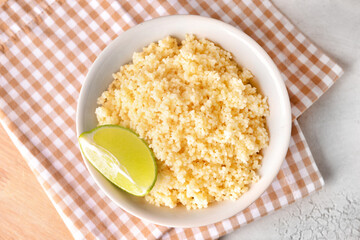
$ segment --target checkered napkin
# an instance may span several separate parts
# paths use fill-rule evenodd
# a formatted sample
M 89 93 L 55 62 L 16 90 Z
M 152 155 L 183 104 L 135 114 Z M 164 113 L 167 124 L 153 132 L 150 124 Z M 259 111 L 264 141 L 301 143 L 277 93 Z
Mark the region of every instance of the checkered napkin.
M 0 116 L 1 122 L 27 161 L 29 165 L 71 232 L 76 239 L 125 239 L 186 238 L 206 239 L 217 238 L 295 201 L 321 188 L 324 183 L 296 119 L 304 111 L 326 91 L 342 73 L 342 69 L 314 45 L 281 14 L 268 0 L 260 1 L 174 1 L 91 1 L 53 0 L 43 1 L 33 0 L 21 1 L 9 0 L 1 5 L 0 18 L 0 72 Z M 75 133 L 75 114 L 78 95 L 88 69 L 104 47 L 125 30 L 143 21 L 156 17 L 170 14 L 196 14 L 213 17 L 238 27 L 255 40 L 264 48 L 277 65 L 281 72 L 290 96 L 293 118 L 292 137 L 286 158 L 277 177 L 264 194 L 248 208 L 234 216 L 218 223 L 202 227 L 182 229 L 159 226 L 143 221 L 125 212 L 104 195 L 94 182 L 85 167 L 80 154 Z

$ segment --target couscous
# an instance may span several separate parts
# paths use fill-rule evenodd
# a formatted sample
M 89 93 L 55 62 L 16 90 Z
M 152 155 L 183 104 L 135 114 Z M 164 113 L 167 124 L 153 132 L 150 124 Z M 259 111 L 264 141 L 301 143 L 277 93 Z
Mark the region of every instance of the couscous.
M 142 52 L 135 52 L 131 63 L 120 67 L 120 71 L 113 74 L 114 80 L 98 100 L 99 107 L 95 110 L 99 124 L 117 124 L 132 129 L 147 142 L 155 155 L 158 167 L 158 178 L 154 187 L 144 199 L 155 205 L 173 207 L 183 205 L 190 209 L 206 208 L 212 202 L 238 198 L 249 189 L 249 185 L 259 180 L 257 172 L 261 165 L 262 156 L 260 151 L 268 145 L 269 137 L 266 127 L 266 117 L 269 113 L 267 101 L 250 82 L 254 75 L 248 70 L 237 65 L 231 54 L 209 40 L 197 38 L 193 35 L 186 35 L 186 39 L 180 42 L 174 37 L 167 37 L 144 48 Z

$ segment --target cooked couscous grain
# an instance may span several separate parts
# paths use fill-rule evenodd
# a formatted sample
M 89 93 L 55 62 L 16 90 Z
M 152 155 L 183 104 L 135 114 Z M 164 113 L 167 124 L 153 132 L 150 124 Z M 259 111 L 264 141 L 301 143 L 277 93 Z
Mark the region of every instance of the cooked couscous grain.
M 158 178 L 154 187 L 145 198 L 148 202 L 160 206 L 174 207 L 181 204 L 190 209 L 206 208 L 211 202 L 238 198 L 248 190 L 250 184 L 260 179 L 257 172 L 261 165 L 262 156 L 259 151 L 267 146 L 269 140 L 265 118 L 268 113 L 267 100 L 250 83 L 253 76 L 249 70 L 239 67 L 230 53 L 208 40 L 198 39 L 192 35 L 188 35 L 180 44 L 176 38 L 167 37 L 144 48 L 142 52 L 134 53 L 132 63 L 122 66 L 119 71 L 113 75 L 114 81 L 98 100 L 99 107 L 95 110 L 99 124 L 118 124 L 132 129 L 147 142 L 157 158 Z

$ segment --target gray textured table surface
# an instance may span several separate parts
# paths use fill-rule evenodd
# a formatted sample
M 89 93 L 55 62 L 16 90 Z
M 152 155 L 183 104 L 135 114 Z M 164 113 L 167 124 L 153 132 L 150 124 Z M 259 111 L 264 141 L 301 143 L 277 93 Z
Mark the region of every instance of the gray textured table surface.
M 299 118 L 300 125 L 309 144 L 316 162 L 325 180 L 325 187 L 320 191 L 285 208 L 252 223 L 222 238 L 223 240 L 242 239 L 258 240 L 263 239 L 360 239 L 360 0 L 273 0 L 274 4 L 309 38 L 339 64 L 343 67 L 345 74 L 309 109 Z

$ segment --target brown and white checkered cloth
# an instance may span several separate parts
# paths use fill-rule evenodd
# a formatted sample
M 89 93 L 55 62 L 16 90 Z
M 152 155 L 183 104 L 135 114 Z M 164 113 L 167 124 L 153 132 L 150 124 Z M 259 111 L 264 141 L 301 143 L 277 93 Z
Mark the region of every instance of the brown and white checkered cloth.
M 28 163 L 64 221 L 76 239 L 90 239 L 171 238 L 208 239 L 217 238 L 269 213 L 308 195 L 322 187 L 324 183 L 296 119 L 303 112 L 327 90 L 342 73 L 342 69 L 312 43 L 286 18 L 268 0 L 260 1 L 243 0 L 205 1 L 113 1 L 31 0 L 21 1 L 9 0 L 1 5 L 0 16 L 0 66 L 1 70 L 0 83 L 0 120 Z M 80 154 L 75 133 L 75 115 L 78 95 L 88 69 L 104 47 L 125 30 L 143 21 L 160 16 L 171 14 L 196 14 L 213 17 L 238 27 L 259 43 L 267 52 L 279 68 L 288 90 L 292 105 L 293 123 L 291 143 L 286 158 L 277 177 L 265 193 L 247 209 L 228 219 L 209 226 L 183 229 L 158 226 L 141 220 L 125 212 L 103 194 L 94 182 L 85 167 Z

